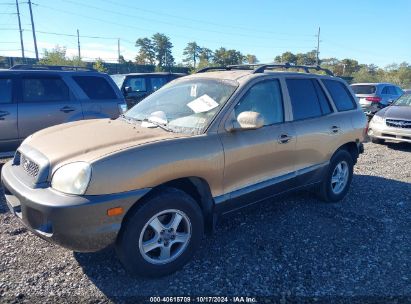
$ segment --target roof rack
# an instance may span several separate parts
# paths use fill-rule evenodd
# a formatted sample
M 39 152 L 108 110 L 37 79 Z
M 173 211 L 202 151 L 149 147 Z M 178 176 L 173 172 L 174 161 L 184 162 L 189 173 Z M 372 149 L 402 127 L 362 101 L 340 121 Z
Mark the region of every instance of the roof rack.
M 96 72 L 96 70 L 92 68 L 77 66 L 73 66 L 53 65 L 36 65 L 22 64 L 18 64 L 10 68 L 10 70 L 43 70 L 64 71 L 85 71 Z
M 335 76 L 329 69 L 323 68 L 319 66 L 297 65 L 292 64 L 288 63 L 274 64 L 253 64 L 233 65 L 213 67 L 207 67 L 199 70 L 197 73 L 201 73 L 206 72 L 212 70 L 226 70 L 226 71 L 235 69 L 242 70 L 253 70 L 253 74 L 262 73 L 267 69 L 274 69 L 278 68 L 285 69 L 301 69 L 310 74 L 310 70 L 320 71 L 324 71 L 328 76 Z

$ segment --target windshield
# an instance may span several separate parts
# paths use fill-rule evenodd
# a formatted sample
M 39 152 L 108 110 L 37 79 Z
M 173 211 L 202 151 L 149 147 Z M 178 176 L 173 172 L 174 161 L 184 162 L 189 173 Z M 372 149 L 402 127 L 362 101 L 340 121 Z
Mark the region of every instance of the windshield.
M 407 94 L 403 94 L 400 98 L 395 101 L 393 105 L 398 106 L 411 106 L 411 94 L 409 93 L 405 93 Z
M 121 89 L 125 76 L 123 75 L 110 75 L 110 76 L 118 87 L 119 88 Z
M 351 86 L 355 94 L 374 94 L 376 91 L 376 86 L 372 85 L 353 85 Z
M 132 120 L 143 121 L 142 127 L 164 127 L 170 131 L 182 133 L 199 134 L 205 130 L 216 114 L 227 101 L 236 89 L 238 87 L 238 83 L 234 81 L 222 80 L 198 79 L 192 79 L 184 81 L 180 81 L 176 83 L 170 83 L 163 87 L 146 98 L 129 110 L 124 116 Z

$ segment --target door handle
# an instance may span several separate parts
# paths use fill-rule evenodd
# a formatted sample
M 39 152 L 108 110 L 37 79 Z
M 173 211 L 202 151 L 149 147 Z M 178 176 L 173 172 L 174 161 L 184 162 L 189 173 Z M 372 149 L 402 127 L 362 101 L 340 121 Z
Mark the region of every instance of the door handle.
M 331 130 L 333 134 L 339 133 L 340 129 L 341 128 L 337 126 L 333 126 L 332 125 Z
M 66 106 L 62 108 L 59 110 L 65 113 L 67 113 L 75 111 L 76 109 L 72 107 Z
M 292 137 L 286 134 L 283 134 L 279 136 L 278 141 L 281 144 L 285 144 L 289 142 L 292 138 Z
M 0 111 L 0 120 L 4 120 L 5 118 L 3 117 L 10 115 L 10 113 L 6 111 Z

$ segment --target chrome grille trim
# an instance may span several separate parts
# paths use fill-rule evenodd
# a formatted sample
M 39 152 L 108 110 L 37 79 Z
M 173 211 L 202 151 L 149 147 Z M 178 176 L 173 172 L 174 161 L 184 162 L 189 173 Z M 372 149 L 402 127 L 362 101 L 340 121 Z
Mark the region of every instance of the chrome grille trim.
M 20 155 L 20 165 L 25 172 L 30 176 L 36 179 L 39 173 L 39 165 L 27 158 L 25 155 L 21 154 Z
M 390 127 L 398 128 L 411 129 L 411 121 L 404 120 L 390 119 L 386 119 L 386 125 Z

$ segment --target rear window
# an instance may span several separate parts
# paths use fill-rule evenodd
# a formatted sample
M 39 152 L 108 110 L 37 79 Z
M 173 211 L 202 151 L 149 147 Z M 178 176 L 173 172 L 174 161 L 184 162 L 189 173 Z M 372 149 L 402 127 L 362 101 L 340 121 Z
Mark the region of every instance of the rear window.
M 162 87 L 163 85 L 167 83 L 167 79 L 163 77 L 152 77 L 154 78 L 150 78 L 150 82 L 152 90 L 155 91 Z
M 74 81 L 76 82 L 90 99 L 102 100 L 107 99 L 116 99 L 117 97 L 113 89 L 109 83 L 103 77 L 91 76 L 73 76 Z
M 330 80 L 323 80 L 323 82 L 325 86 L 329 92 L 339 112 L 340 111 L 345 111 L 352 110 L 356 108 L 356 104 L 351 94 L 348 90 L 344 84 L 338 81 Z
M 374 94 L 376 91 L 376 86 L 372 85 L 351 85 L 351 87 L 355 94 Z
M 65 101 L 70 100 L 69 90 L 63 80 L 59 78 L 22 78 L 22 88 L 23 102 L 52 102 Z

